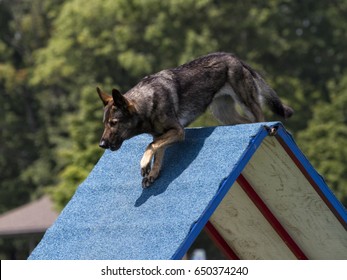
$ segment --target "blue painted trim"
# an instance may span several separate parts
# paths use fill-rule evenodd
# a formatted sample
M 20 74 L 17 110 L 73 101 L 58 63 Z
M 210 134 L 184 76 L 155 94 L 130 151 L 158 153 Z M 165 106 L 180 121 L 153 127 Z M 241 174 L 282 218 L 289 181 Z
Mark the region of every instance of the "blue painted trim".
M 347 229 L 347 212 L 346 210 L 327 185 L 322 177 L 314 168 L 305 156 L 298 147 L 290 134 L 281 126 L 280 126 L 277 132 L 277 134 L 284 142 L 292 152 L 297 159 L 302 165 L 308 174 L 319 188 L 321 192 L 330 204 L 335 210 L 335 214 L 339 215 L 341 219 L 339 219 L 340 222 L 344 222 L 343 226 Z
M 194 241 L 203 229 L 206 224 L 222 200 L 243 170 L 255 152 L 261 144 L 265 137 L 268 136 L 268 132 L 264 125 L 262 126 L 254 137 L 250 142 L 249 145 L 232 171 L 226 179 L 224 180 L 215 196 L 206 208 L 204 212 L 200 217 L 198 221 L 193 225 L 190 232 L 185 240 L 174 254 L 171 259 L 178 260 L 182 259 L 185 254 L 191 246 Z M 275 123 L 273 126 L 277 127 L 280 123 Z

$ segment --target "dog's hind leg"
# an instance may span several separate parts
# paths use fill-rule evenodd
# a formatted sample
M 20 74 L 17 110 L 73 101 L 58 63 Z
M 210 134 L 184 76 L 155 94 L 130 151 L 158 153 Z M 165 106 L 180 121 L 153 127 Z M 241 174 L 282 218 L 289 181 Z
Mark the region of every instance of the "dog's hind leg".
M 179 125 L 175 126 L 177 127 L 169 130 L 165 133 L 160 136 L 155 138 L 153 142 L 149 144 L 141 160 L 141 175 L 144 177 L 142 183 L 143 188 L 147 188 L 157 178 L 159 174 L 166 147 L 172 143 L 184 140 L 184 129 Z M 152 158 L 154 158 L 153 166 L 151 166 Z
M 256 102 L 251 102 L 245 109 L 246 112 L 254 117 L 254 122 L 264 122 L 265 120 L 265 118 L 260 104 L 258 103 L 260 102 L 254 101 Z
M 210 107 L 211 110 L 216 119 L 220 121 L 222 124 L 229 125 L 244 123 L 250 123 L 253 121 L 247 117 L 242 115 L 238 112 L 237 113 L 236 104 L 233 98 L 229 95 L 223 95 L 215 98 L 211 104 Z
M 228 74 L 228 79 L 231 86 L 234 92 L 235 99 L 241 106 L 250 122 L 262 122 L 265 120 L 261 105 L 262 100 L 261 94 L 254 79 L 255 79 L 253 75 L 257 75 L 249 66 L 245 67 L 243 63 L 240 68 L 240 64 L 234 68 L 230 68 Z

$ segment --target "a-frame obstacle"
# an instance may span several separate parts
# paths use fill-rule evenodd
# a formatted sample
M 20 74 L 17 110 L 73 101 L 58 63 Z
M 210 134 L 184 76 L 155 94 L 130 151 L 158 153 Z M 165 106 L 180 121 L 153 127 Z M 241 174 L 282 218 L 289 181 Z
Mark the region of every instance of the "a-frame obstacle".
M 186 141 L 174 145 L 167 150 L 161 175 L 150 188 L 142 190 L 139 163 L 145 148 L 152 139 L 145 134 L 126 141 L 118 152 L 106 151 L 88 177 L 79 187 L 74 196 L 28 259 L 181 259 L 201 231 L 205 227 L 228 257 L 235 259 L 347 259 L 347 212 L 298 148 L 292 138 L 280 123 L 259 123 L 255 124 L 196 129 L 186 129 Z

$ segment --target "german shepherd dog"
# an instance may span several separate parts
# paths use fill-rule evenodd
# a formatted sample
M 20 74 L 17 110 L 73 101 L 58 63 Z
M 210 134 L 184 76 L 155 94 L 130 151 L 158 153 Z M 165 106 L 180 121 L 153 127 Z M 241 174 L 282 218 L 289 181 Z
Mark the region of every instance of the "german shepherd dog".
M 265 121 L 262 109 L 263 104 L 267 105 L 273 112 L 285 119 L 289 118 L 293 113 L 293 109 L 283 104 L 273 89 L 270 88 L 260 75 L 247 64 L 239 59 L 235 55 L 227 53 L 212 53 L 175 68 L 164 70 L 152 75 L 144 77 L 139 83 L 123 95 L 117 89 L 113 89 L 111 96 L 97 88 L 98 93 L 105 107 L 103 120 L 105 128 L 99 146 L 114 151 L 120 148 L 124 140 L 139 134 L 146 133 L 153 135 L 153 141 L 148 145 L 140 162 L 143 188 L 149 187 L 159 175 L 165 150 L 172 143 L 184 140 L 184 129 L 199 116 L 210 106 L 213 114 L 222 124 L 233 124 L 257 122 Z M 239 104 L 238 111 L 235 104 Z

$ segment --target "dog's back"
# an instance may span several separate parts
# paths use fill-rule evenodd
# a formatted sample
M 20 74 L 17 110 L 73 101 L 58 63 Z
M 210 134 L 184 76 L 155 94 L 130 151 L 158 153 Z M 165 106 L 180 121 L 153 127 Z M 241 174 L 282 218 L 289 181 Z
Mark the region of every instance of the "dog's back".
M 144 78 L 135 88 L 135 92 L 146 93 L 146 97 L 142 96 L 146 101 L 147 105 L 152 104 L 158 112 L 174 110 L 180 124 L 184 127 L 188 125 L 200 115 L 210 106 L 215 117 L 224 124 L 231 124 L 257 122 L 264 121 L 263 112 L 261 106 L 265 104 L 275 113 L 284 118 L 290 117 L 293 112 L 291 108 L 283 105 L 276 93 L 267 84 L 260 75 L 247 64 L 231 54 L 225 53 L 214 53 L 201 57 L 175 68 L 162 71 L 153 75 Z M 152 109 L 147 108 L 147 112 L 153 115 L 154 113 Z M 239 104 L 243 112 L 237 109 L 237 104 Z

